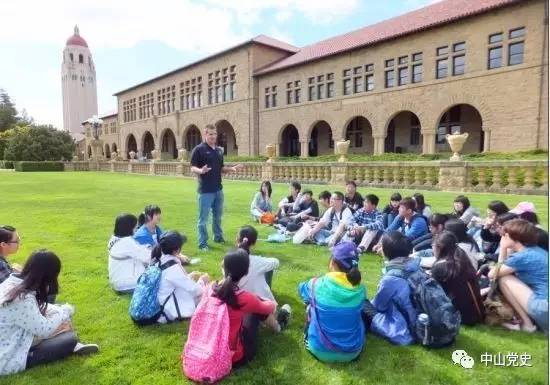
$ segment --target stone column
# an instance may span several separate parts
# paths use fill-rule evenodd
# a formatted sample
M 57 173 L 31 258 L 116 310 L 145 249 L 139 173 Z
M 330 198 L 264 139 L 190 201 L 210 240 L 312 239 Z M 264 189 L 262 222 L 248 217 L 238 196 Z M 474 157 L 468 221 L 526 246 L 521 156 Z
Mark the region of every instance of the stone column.
M 334 185 L 344 185 L 347 179 L 347 165 L 344 163 L 334 163 L 328 167 L 332 168 L 331 169 L 331 174 L 330 183 Z
M 376 155 L 380 155 L 384 153 L 385 135 L 384 135 L 376 134 L 378 135 L 373 135 L 374 141 L 374 150 L 373 154 Z
M 307 141 L 300 141 L 300 157 L 303 158 L 308 158 L 309 156 L 309 145 L 308 147 L 309 141 L 305 140 Z
M 484 135 L 483 152 L 490 152 L 491 148 L 490 144 L 491 138 L 491 131 L 488 129 L 484 129 L 482 128 Z
M 422 146 L 422 153 L 425 154 L 435 154 L 436 152 L 435 139 L 436 133 L 435 131 L 431 131 L 429 132 L 422 132 L 423 145 Z
M 444 161 L 440 162 L 439 179 L 439 186 L 441 190 L 446 191 L 463 191 L 467 185 L 467 170 L 466 163 L 462 161 Z

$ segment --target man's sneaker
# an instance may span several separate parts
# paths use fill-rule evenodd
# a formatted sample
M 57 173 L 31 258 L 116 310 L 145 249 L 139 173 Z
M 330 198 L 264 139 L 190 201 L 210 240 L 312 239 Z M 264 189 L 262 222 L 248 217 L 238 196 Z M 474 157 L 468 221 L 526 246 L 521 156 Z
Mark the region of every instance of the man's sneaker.
M 225 240 L 222 238 L 218 238 L 220 239 L 214 239 L 214 242 L 217 243 L 221 244 L 225 244 Z
M 281 331 L 287 328 L 290 321 L 292 311 L 290 305 L 286 304 L 284 304 L 279 310 L 277 314 L 277 321 L 280 327 Z
M 208 252 L 210 250 L 208 246 L 206 245 L 202 246 L 199 246 L 199 250 L 203 252 Z
M 99 351 L 99 346 L 96 344 L 83 344 L 79 342 L 75 345 L 73 352 L 73 353 L 77 355 L 86 355 L 96 353 Z

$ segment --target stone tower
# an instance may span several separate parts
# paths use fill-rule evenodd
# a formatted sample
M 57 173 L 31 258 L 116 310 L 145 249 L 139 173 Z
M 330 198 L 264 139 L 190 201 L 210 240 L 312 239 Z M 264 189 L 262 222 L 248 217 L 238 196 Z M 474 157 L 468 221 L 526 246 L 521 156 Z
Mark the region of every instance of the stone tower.
M 68 131 L 78 142 L 83 138 L 83 131 L 82 122 L 97 114 L 98 109 L 97 104 L 97 92 L 95 67 L 93 62 L 91 53 L 85 40 L 80 36 L 78 26 L 75 26 L 74 33 L 67 41 L 63 53 L 62 69 L 61 74 L 62 78 L 63 120 L 64 130 Z

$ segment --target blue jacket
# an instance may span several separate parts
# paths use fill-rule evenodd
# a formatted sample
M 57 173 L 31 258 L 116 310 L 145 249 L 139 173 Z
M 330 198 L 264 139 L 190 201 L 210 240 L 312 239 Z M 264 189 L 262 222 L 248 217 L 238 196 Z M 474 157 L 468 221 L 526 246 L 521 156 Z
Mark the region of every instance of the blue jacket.
M 370 327 L 372 332 L 379 335 L 394 344 L 399 345 L 408 345 L 415 342 L 413 331 L 416 323 L 417 313 L 411 301 L 411 289 L 406 279 L 386 273 L 382 278 L 379 284 L 378 291 L 372 302 L 377 312 L 373 319 Z M 420 259 L 398 258 L 391 261 L 386 267 L 386 272 L 393 268 L 402 269 L 405 274 L 414 272 L 420 268 Z
M 386 232 L 394 231 L 398 231 L 402 233 L 411 241 L 415 239 L 428 233 L 429 229 L 427 223 L 426 218 L 418 214 L 414 214 L 409 224 L 406 224 L 403 217 L 399 216 L 396 216 L 393 221 L 386 230 Z
M 158 242 L 158 240 L 163 232 L 159 226 L 156 226 L 156 242 L 152 235 L 144 223 L 134 234 L 134 238 L 139 244 L 144 245 L 148 245 L 154 247 Z

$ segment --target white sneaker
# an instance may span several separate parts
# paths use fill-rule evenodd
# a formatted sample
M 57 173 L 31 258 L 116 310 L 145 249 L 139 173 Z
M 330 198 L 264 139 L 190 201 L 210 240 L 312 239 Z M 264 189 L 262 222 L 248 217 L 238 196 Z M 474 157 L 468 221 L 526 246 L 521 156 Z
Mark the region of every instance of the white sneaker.
M 72 353 L 79 355 L 86 355 L 96 353 L 99 351 L 99 346 L 96 344 L 83 344 L 79 342 L 75 345 L 75 347 Z

